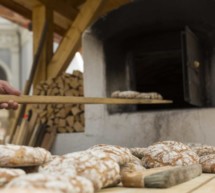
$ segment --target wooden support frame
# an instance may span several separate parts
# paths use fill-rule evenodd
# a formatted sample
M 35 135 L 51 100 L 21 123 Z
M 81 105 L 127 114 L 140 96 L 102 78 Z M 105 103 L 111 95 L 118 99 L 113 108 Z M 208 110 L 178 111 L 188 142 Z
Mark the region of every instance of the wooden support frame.
M 12 10 L 30 20 L 32 20 L 32 11 L 33 11 L 31 6 L 33 6 L 36 7 L 36 6 L 41 4 L 42 3 L 37 4 L 39 3 L 36 4 L 37 1 L 35 0 L 33 0 L 34 4 L 33 2 L 32 5 L 27 7 L 22 5 L 22 1 L 18 1 L 18 0 L 16 2 L 11 0 L 0 0 L 0 4 Z M 72 21 L 68 19 L 67 19 L 58 13 L 56 11 L 54 14 L 54 31 L 58 33 L 60 35 L 64 35 L 69 26 L 71 25 Z M 32 2 L 33 1 L 31 0 L 30 1 L 28 0 L 28 2 Z
M 81 9 L 78 15 L 72 24 L 73 25 L 69 28 L 62 41 L 48 66 L 48 78 L 55 77 L 65 71 L 72 59 L 76 52 L 80 47 L 81 37 L 83 32 L 91 22 L 95 16 L 96 16 L 103 5 L 104 5 L 105 1 L 103 0 L 87 0 L 86 2 Z
M 46 22 L 47 24 L 47 31 L 44 45 L 38 66 L 34 75 L 34 79 L 33 84 L 34 88 L 40 81 L 48 79 L 47 78 L 47 66 L 53 54 L 53 11 L 49 9 L 45 6 L 41 4 L 35 7 L 34 6 L 33 13 L 33 48 L 34 56 L 38 48 L 41 37 L 42 31 L 45 24 Z

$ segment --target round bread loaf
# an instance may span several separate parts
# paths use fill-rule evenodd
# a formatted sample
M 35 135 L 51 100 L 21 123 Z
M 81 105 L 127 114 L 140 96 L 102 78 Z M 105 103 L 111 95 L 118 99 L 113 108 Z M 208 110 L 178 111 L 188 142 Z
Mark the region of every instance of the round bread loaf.
M 94 191 L 93 186 L 91 182 L 85 178 L 77 176 L 73 178 L 68 178 L 65 176 L 50 175 L 48 174 L 37 173 L 35 174 L 31 174 L 23 176 L 16 178 L 6 185 L 6 188 L 19 188 L 30 189 L 34 188 L 39 189 L 44 189 L 56 191 L 59 191 L 63 193 L 93 193 Z
M 187 145 L 195 152 L 197 152 L 195 153 L 199 156 L 202 156 L 211 154 L 215 154 L 215 147 L 213 146 L 203 144 L 195 143 L 188 143 Z
M 211 154 L 207 155 L 201 156 L 199 162 L 202 166 L 202 171 L 206 173 L 215 173 L 215 154 Z
M 107 155 L 118 163 L 118 164 L 123 165 L 131 161 L 132 159 L 132 155 L 129 149 L 124 147 L 114 145 L 98 144 L 88 149 L 87 151 L 91 151 L 96 153 L 96 151 L 103 152 L 107 154 L 109 154 Z
M 54 190 L 40 189 L 36 188 L 38 189 L 34 188 L 3 188 L 5 189 L 1 189 L 1 193 L 63 193 L 60 191 Z
M 50 152 L 42 148 L 37 147 L 37 148 L 26 146 L 16 145 L 9 144 L 5 145 L 0 145 L 0 167 L 16 167 L 21 166 L 19 167 L 26 166 L 31 166 L 40 165 L 47 162 L 51 160 L 51 156 Z
M 88 179 L 93 183 L 95 190 L 98 190 L 105 187 L 117 185 L 120 181 L 120 171 L 118 163 L 112 159 L 109 155 L 101 151 L 94 152 L 92 151 L 81 151 L 83 152 L 78 152 L 67 154 L 62 157 L 64 157 L 68 159 L 73 159 L 73 164 L 76 170 L 77 174 L 78 175 L 82 176 Z
M 77 175 L 76 169 L 74 165 L 75 163 L 74 159 L 67 158 L 62 156 L 54 156 L 51 161 L 44 164 L 39 167 L 38 171 L 42 173 L 49 173 L 47 174 L 54 173 L 58 173 L 60 175 L 65 175 L 69 177 L 73 177 Z
M 2 187 L 13 179 L 19 176 L 27 174 L 22 170 L 20 169 L 1 168 L 0 169 L 0 187 Z
M 163 99 L 162 95 L 158 94 L 160 93 L 154 92 L 150 92 L 146 93 L 139 93 L 136 97 L 136 98 L 145 99 L 157 99 L 162 100 Z
M 147 168 L 152 168 L 170 165 L 171 166 L 184 166 L 199 163 L 199 156 L 194 152 L 187 146 L 180 142 L 172 141 L 162 141 L 164 142 L 159 142 L 154 144 L 150 146 L 146 149 L 144 157 L 142 159 L 143 165 Z
M 140 159 L 134 156 L 133 156 L 131 161 L 120 167 L 120 173 L 122 176 L 122 173 L 129 172 L 133 172 L 145 170 L 145 169 L 142 165 L 142 163 Z
M 125 98 L 129 99 L 134 98 L 140 93 L 136 91 L 116 91 L 112 93 L 111 97 L 116 98 Z

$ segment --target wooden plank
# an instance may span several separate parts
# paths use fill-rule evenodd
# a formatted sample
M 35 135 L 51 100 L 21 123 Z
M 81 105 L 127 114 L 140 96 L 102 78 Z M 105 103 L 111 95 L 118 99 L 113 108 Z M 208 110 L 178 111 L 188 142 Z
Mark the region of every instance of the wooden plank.
M 36 125 L 33 131 L 29 141 L 28 144 L 28 146 L 30 146 L 34 147 L 36 143 L 36 141 L 38 137 L 40 130 L 41 126 L 42 127 L 39 123 L 37 124 Z
M 19 129 L 15 131 L 18 133 L 14 135 L 16 136 L 15 138 L 14 136 L 13 143 L 18 145 L 22 145 L 26 142 L 25 141 L 28 134 L 28 122 L 27 117 L 24 117 L 22 120 L 22 122 Z
M 87 0 L 86 2 L 81 9 L 78 15 L 75 19 L 71 26 L 68 30 L 63 39 L 52 59 L 48 67 L 48 78 L 55 77 L 65 70 L 78 49 L 79 49 L 80 45 L 81 37 L 82 33 L 91 22 L 94 17 L 100 9 L 102 6 L 104 2 L 104 0 Z
M 127 99 L 109 98 L 105 98 L 87 97 L 83 97 L 63 96 L 31 96 L 23 95 L 19 96 L 9 95 L 0 95 L 0 103 L 7 102 L 9 101 L 7 100 L 12 100 L 16 101 L 21 104 L 76 104 L 74 103 L 83 104 L 168 104 L 173 102 L 169 100 L 165 100 L 145 99 Z
M 204 185 L 199 187 L 199 188 L 193 190 L 192 193 L 214 193 L 215 191 L 215 176 L 213 179 L 209 180 L 208 181 L 208 182 L 204 184 Z M 209 173 L 208 175 L 210 175 Z
M 42 142 L 41 147 L 46 148 L 44 149 L 50 150 L 55 140 L 57 134 L 57 130 L 56 128 L 52 128 L 51 131 L 52 132 L 46 132 Z
M 45 41 L 43 46 L 40 59 L 36 70 L 34 73 L 34 79 L 33 83 L 34 87 L 35 88 L 37 84 L 39 84 L 40 81 L 48 79 L 47 78 L 47 65 L 49 62 L 53 54 L 53 12 L 43 5 L 40 5 L 33 8 L 33 48 L 34 56 L 38 50 L 44 26 L 47 20 L 47 32 L 45 37 Z M 35 89 L 34 90 L 35 93 Z
M 36 112 L 32 112 L 28 127 L 28 133 L 27 138 L 24 145 L 28 145 L 30 141 L 30 139 L 33 133 L 35 128 L 38 121 L 38 114 Z
M 157 189 L 139 188 L 127 188 L 121 187 L 107 188 L 100 191 L 97 193 L 192 193 L 192 192 L 196 193 L 194 190 L 195 190 L 203 186 L 208 182 L 215 178 L 215 175 L 202 174 L 202 175 L 194 179 L 189 181 L 167 189 Z M 215 188 L 215 184 L 214 182 L 214 186 Z

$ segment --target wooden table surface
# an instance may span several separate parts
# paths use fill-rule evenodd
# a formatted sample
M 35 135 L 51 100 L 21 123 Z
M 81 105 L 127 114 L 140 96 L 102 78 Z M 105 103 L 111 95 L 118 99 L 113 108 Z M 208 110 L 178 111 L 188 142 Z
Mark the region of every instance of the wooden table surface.
M 98 192 L 101 193 L 215 193 L 215 174 L 202 174 L 201 176 L 194 178 L 194 179 L 184 183 L 166 189 L 162 189 L 142 188 L 129 188 L 119 187 L 107 188 L 100 191 Z

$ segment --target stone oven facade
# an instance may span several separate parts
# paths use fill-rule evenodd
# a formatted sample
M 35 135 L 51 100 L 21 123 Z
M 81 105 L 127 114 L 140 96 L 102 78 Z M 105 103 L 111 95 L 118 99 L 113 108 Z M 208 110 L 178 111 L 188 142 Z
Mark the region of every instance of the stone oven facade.
M 135 90 L 143 92 L 155 91 L 161 93 L 165 99 L 174 100 L 172 105 L 145 106 L 141 105 L 85 105 L 85 112 L 86 126 L 85 133 L 71 136 L 66 135 L 58 137 L 55 147 L 57 152 L 62 150 L 58 143 L 65 137 L 71 142 L 69 149 L 80 150 L 98 143 L 115 144 L 129 147 L 146 146 L 161 140 L 175 140 L 183 142 L 194 142 L 215 145 L 214 137 L 215 133 L 215 111 L 213 107 L 215 103 L 215 65 L 214 56 L 215 34 L 215 1 L 211 0 L 137 0 L 110 13 L 93 24 L 85 33 L 83 37 L 84 73 L 84 88 L 85 96 L 92 97 L 109 97 L 114 90 Z

